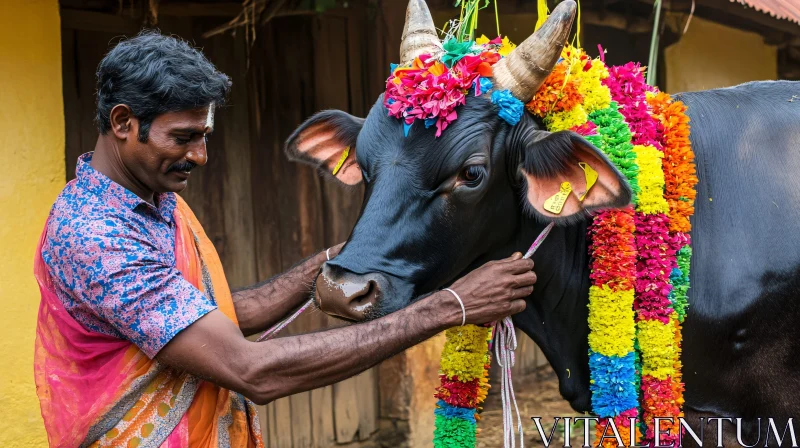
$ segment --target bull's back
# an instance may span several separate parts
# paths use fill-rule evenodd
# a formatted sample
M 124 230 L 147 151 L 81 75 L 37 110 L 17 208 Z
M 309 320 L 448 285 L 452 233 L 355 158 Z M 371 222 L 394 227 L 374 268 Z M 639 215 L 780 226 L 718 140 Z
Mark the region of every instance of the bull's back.
M 800 416 L 800 292 L 800 82 L 777 81 L 750 83 L 731 88 L 675 95 L 687 104 L 692 128 L 691 138 L 696 157 L 699 182 L 693 226 L 692 288 L 690 292 L 690 313 L 685 324 L 684 358 L 687 406 L 698 410 L 743 417 Z

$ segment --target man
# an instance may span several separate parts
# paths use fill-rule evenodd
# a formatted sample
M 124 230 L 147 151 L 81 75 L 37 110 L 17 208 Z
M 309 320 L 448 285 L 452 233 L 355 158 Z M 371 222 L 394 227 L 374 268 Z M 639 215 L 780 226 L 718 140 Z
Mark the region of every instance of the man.
M 298 335 L 255 344 L 244 337 L 269 328 L 308 299 L 309 286 L 328 256 L 335 256 L 341 245 L 311 257 L 277 278 L 231 295 L 215 250 L 187 205 L 175 193 L 185 189 L 191 170 L 207 163 L 206 140 L 214 125 L 215 108 L 223 104 L 232 83 L 197 51 L 178 39 L 145 32 L 114 47 L 101 62 L 97 72 L 97 126 L 100 134 L 94 152 L 79 157 L 76 179 L 68 184 L 56 201 L 42 236 L 34 270 L 42 292 L 36 347 L 35 370 L 37 389 L 51 446 L 261 447 L 262 443 L 254 403 L 263 404 L 294 393 L 310 390 L 348 378 L 450 327 L 466 323 L 484 324 L 522 310 L 536 280 L 532 262 L 517 254 L 506 260 L 490 263 L 456 282 L 450 291 L 433 293 L 399 312 L 364 323 L 311 335 Z

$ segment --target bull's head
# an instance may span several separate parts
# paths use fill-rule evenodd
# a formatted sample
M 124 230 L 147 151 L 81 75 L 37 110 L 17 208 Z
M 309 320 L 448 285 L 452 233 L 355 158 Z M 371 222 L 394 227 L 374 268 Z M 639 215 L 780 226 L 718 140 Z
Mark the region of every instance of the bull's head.
M 580 222 L 591 210 L 628 205 L 632 194 L 624 178 L 598 149 L 574 132 L 549 133 L 528 113 L 513 127 L 498 118 L 498 108 L 484 97 L 474 97 L 458 110 L 458 117 L 439 138 L 421 123 L 415 123 L 406 138 L 402 122 L 389 116 L 380 97 L 365 120 L 340 111 L 322 111 L 300 126 L 286 143 L 289 157 L 315 166 L 328 176 L 348 185 L 366 184 L 361 214 L 346 245 L 337 257 L 324 265 L 316 281 L 316 301 L 325 313 L 354 321 L 374 318 L 407 306 L 415 299 L 453 281 L 476 265 L 526 249 L 545 222 L 554 221 L 567 226 Z M 544 25 L 492 69 L 495 89 L 508 89 L 522 102 L 529 101 L 555 65 L 568 36 L 576 9 L 573 0 L 561 2 Z M 442 46 L 424 0 L 410 0 L 401 48 L 401 61 L 408 61 L 421 54 L 440 54 Z M 569 181 L 578 195 L 587 190 L 586 177 L 578 163 L 584 162 L 598 172 L 598 180 L 582 201 L 571 194 L 558 216 L 545 210 L 544 201 L 558 192 L 562 182 Z

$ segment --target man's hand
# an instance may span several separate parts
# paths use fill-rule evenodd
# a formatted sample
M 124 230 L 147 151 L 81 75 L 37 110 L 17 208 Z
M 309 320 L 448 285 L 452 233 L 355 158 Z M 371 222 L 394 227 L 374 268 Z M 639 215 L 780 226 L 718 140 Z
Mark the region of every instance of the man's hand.
M 455 282 L 450 288 L 458 293 L 464 303 L 467 323 L 482 324 L 499 320 L 509 315 L 515 314 L 524 310 L 526 306 L 525 298 L 533 292 L 533 286 L 537 279 L 536 274 L 532 271 L 534 264 L 531 259 L 522 259 L 522 253 L 516 253 L 509 258 L 489 262 Z M 461 307 L 456 303 L 458 311 L 458 324 L 461 322 Z M 455 297 L 451 297 L 451 301 L 456 301 Z
M 236 291 L 232 294 L 236 313 L 242 333 L 246 336 L 262 332 L 282 319 L 310 298 L 311 286 L 319 271 L 321 266 L 327 260 L 328 254 L 332 258 L 338 254 L 345 243 L 341 243 L 325 251 L 320 252 L 302 261 L 286 272 L 264 282 Z

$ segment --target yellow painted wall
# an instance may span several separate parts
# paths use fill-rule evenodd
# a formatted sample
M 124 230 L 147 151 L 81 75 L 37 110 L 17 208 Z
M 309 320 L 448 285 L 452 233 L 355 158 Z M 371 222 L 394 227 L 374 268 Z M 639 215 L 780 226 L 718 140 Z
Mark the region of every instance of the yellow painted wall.
M 757 34 L 743 31 L 694 17 L 687 32 L 678 43 L 666 49 L 665 53 L 666 69 L 666 91 L 674 93 L 732 86 L 748 81 L 763 80 L 774 80 L 777 76 L 777 47 L 765 45 L 761 36 Z M 679 26 L 683 29 L 683 21 Z
M 39 301 L 38 289 L 32 274 L 33 256 L 37 241 L 50 208 L 65 181 L 64 150 L 64 126 L 61 61 L 61 36 L 58 0 L 1 0 L 0 5 L 0 417 L 0 448 L 47 447 L 46 439 L 34 386 L 32 368 L 35 326 Z

